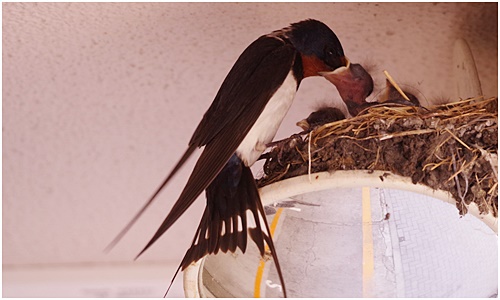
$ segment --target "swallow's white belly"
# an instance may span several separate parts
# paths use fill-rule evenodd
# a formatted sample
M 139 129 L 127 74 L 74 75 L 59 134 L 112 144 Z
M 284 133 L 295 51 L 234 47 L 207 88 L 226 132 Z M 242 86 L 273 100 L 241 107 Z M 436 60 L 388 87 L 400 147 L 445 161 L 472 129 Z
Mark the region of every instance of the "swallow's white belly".
M 282 85 L 271 98 L 265 107 L 263 111 L 240 145 L 237 149 L 236 152 L 240 159 L 244 162 L 246 166 L 251 166 L 260 156 L 266 148 L 265 145 L 271 142 L 275 136 L 280 125 L 291 105 L 295 96 L 297 88 L 297 82 L 291 70 Z

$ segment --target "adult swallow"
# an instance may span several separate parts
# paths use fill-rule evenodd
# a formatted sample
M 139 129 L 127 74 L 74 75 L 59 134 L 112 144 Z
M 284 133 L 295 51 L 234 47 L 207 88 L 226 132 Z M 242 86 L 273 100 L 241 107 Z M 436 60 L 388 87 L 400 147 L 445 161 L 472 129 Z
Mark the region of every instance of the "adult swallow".
M 268 227 L 256 184 L 249 167 L 256 161 L 272 140 L 291 105 L 299 85 L 304 78 L 320 75 L 329 78 L 333 73 L 336 78 L 347 77 L 346 82 L 335 84 L 338 88 L 353 89 L 352 95 L 363 89 L 350 79 L 352 75 L 340 41 L 332 30 L 320 21 L 308 19 L 262 36 L 249 45 L 239 57 L 223 82 L 214 100 L 196 129 L 183 156 L 152 196 L 110 245 L 112 247 L 128 230 L 197 148 L 204 148 L 180 196 L 159 228 L 138 256 L 148 249 L 192 204 L 202 192 L 206 190 L 207 205 L 192 243 L 175 274 L 207 254 L 230 251 L 234 252 L 238 247 L 245 253 L 248 235 L 254 241 L 263 256 L 266 242 L 269 247 L 278 271 L 285 296 L 284 281 Z M 334 72 L 342 67 L 342 73 Z

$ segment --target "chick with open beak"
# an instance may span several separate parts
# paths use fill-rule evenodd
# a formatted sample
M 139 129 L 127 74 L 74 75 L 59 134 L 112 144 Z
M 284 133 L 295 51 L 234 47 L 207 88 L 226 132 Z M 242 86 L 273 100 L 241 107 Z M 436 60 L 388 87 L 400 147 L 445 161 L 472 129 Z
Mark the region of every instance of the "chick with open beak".
M 352 116 L 356 116 L 358 113 L 369 105 L 366 101 L 366 98 L 372 93 L 374 84 L 373 85 L 373 80 L 369 73 L 359 64 L 352 64 L 346 57 L 346 66 L 341 67 L 329 72 L 320 72 L 319 74 L 335 85 L 341 97 L 347 106 L 349 112 Z

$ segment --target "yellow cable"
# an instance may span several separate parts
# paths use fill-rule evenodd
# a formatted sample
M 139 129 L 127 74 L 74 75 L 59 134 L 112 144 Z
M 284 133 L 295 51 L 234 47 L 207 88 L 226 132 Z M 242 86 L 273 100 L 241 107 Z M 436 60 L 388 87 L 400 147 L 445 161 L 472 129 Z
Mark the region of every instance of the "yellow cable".
M 371 295 L 372 291 L 372 285 L 374 269 L 373 245 L 372 226 L 371 212 L 370 197 L 370 187 L 362 187 L 362 223 L 363 245 L 363 297 L 367 298 L 374 297 Z
M 261 256 L 255 280 L 254 293 L 254 298 L 260 298 L 260 291 L 263 274 L 265 266 L 265 262 L 263 258 Z M 274 217 L 270 226 L 270 233 L 271 237 L 273 236 L 278 223 L 278 221 L 283 210 L 283 208 L 278 208 L 278 209 Z M 270 250 L 267 244 L 266 243 L 265 250 L 266 252 Z

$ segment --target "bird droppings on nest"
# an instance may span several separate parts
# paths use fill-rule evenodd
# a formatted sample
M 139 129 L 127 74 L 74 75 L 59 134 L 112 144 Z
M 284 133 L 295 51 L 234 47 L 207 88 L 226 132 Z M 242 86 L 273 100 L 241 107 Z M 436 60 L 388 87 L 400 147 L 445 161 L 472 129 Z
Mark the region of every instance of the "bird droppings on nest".
M 428 108 L 384 103 L 370 107 L 355 117 L 320 125 L 307 134 L 295 135 L 288 139 L 274 143 L 274 147 L 265 155 L 264 176 L 257 181 L 260 187 L 288 178 L 315 172 L 343 170 L 384 170 L 399 175 L 411 178 L 414 184 L 420 183 L 435 189 L 445 190 L 452 194 L 461 215 L 467 214 L 467 205 L 474 201 L 482 214 L 491 213 L 497 218 L 498 196 L 497 159 L 498 138 L 498 98 L 475 98 Z

